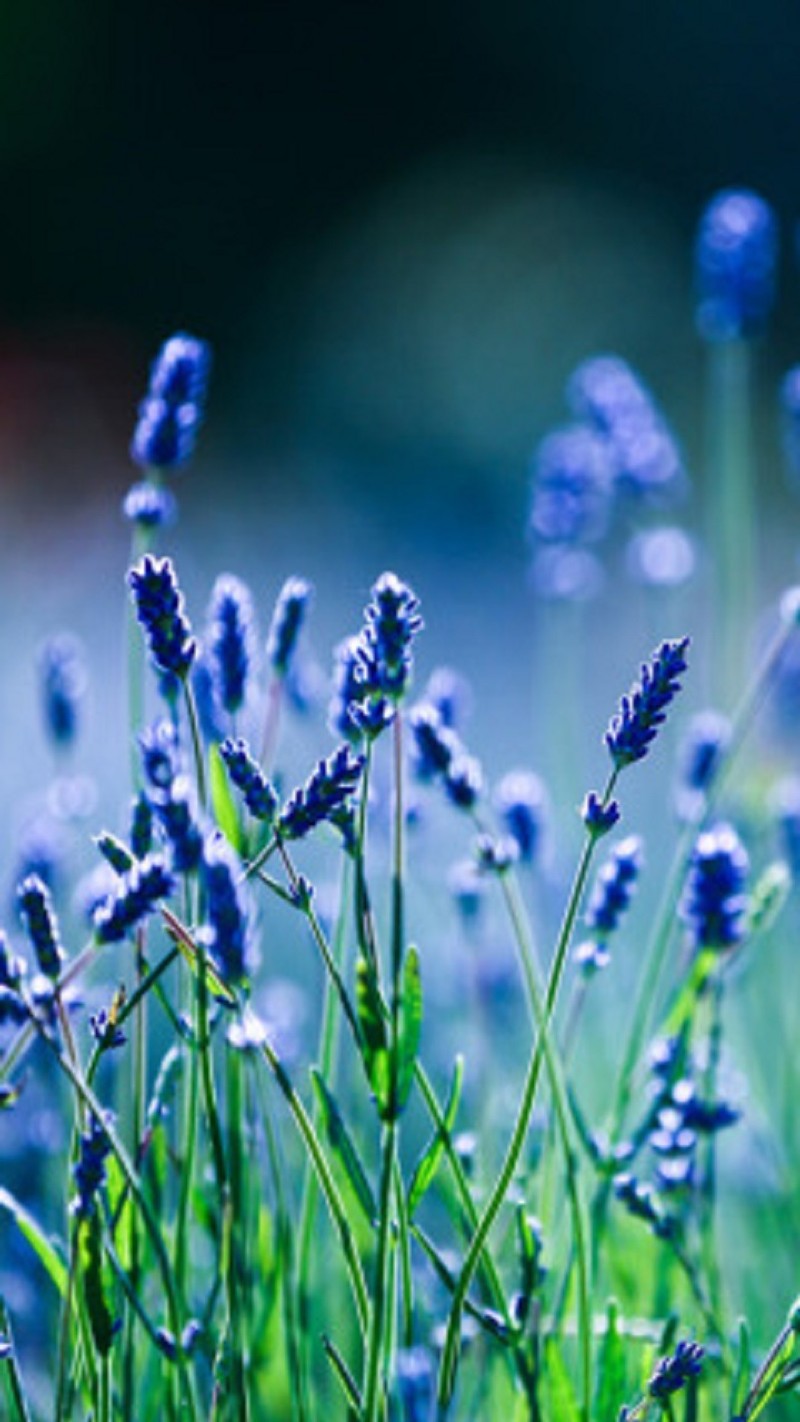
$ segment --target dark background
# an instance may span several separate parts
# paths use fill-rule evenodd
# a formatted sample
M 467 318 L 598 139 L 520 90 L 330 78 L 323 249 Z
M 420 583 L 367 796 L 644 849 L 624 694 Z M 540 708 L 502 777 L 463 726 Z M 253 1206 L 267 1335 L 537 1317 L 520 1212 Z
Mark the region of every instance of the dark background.
M 673 3 L 506 0 L 231 4 L 115 4 L 102 0 L 36 0 L 3 9 L 0 25 L 0 173 L 4 218 L 0 235 L 0 452 L 5 490 L 45 482 L 71 499 L 103 468 L 123 488 L 130 417 L 156 344 L 179 325 L 211 338 L 218 356 L 208 450 L 240 471 L 289 458 L 312 482 L 339 459 L 354 480 L 366 460 L 371 488 L 435 470 L 444 482 L 457 469 L 475 495 L 485 477 L 518 495 L 526 453 L 545 425 L 562 417 L 561 390 L 572 363 L 597 349 L 614 348 L 635 362 L 668 406 L 690 451 L 697 445 L 697 352 L 691 320 L 691 237 L 701 204 L 720 185 L 749 184 L 776 204 L 784 237 L 783 299 L 773 335 L 770 380 L 800 347 L 792 233 L 798 209 L 800 8 L 784 1 Z

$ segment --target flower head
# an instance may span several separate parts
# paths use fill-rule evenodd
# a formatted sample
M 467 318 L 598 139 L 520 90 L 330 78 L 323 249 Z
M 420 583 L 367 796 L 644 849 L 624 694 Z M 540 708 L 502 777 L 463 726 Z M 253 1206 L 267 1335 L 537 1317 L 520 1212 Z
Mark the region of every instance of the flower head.
M 55 635 L 47 639 L 40 649 L 39 664 L 44 720 L 49 735 L 55 746 L 66 747 L 74 742 L 79 724 L 80 706 L 86 687 L 86 670 L 83 649 L 77 638 L 67 633 Z
M 280 677 L 285 677 L 289 670 L 301 630 L 313 596 L 313 587 L 304 579 L 293 575 L 284 584 L 277 600 L 267 641 L 266 655 L 273 672 Z
M 727 949 L 741 942 L 745 934 L 747 909 L 746 881 L 749 868 L 748 855 L 732 825 L 721 823 L 702 833 L 697 840 L 692 856 L 681 906 L 681 915 L 688 928 L 693 946 L 698 949 L 708 948 Z
M 181 679 L 186 677 L 196 654 L 196 643 L 184 611 L 184 598 L 178 586 L 173 563 L 166 557 L 159 559 L 148 554 L 128 573 L 128 581 L 134 599 L 136 614 L 145 634 L 151 658 L 160 671 L 174 674 Z
M 209 663 L 214 676 L 219 702 L 226 711 L 233 714 L 241 708 L 245 699 L 248 677 L 252 666 L 254 613 L 250 591 L 240 579 L 230 574 L 222 574 L 215 582 L 210 601 L 207 638 Z
M 21 917 L 37 959 L 40 972 L 51 980 L 57 979 L 65 956 L 57 922 L 48 888 L 38 876 L 31 874 L 20 883 L 17 890 L 17 901 Z
M 173 876 L 164 860 L 156 855 L 149 855 L 138 861 L 128 872 L 120 877 L 113 893 L 99 906 L 94 915 L 94 928 L 97 941 L 101 943 L 120 941 L 139 923 L 153 911 L 160 900 L 169 896 L 174 886 Z
M 665 719 L 665 710 L 680 688 L 679 677 L 687 667 L 685 653 L 689 643 L 689 637 L 663 641 L 647 663 L 642 665 L 640 679 L 621 700 L 618 712 L 612 719 L 605 735 L 605 742 L 617 771 L 645 756 Z
M 348 744 L 343 744 L 326 759 L 320 760 L 306 783 L 296 789 L 281 811 L 277 823 L 280 834 L 287 839 L 299 839 L 319 824 L 330 820 L 349 800 L 355 791 L 364 765 L 364 756 L 354 755 Z
M 757 194 L 746 189 L 728 189 L 717 193 L 707 205 L 701 217 L 695 247 L 695 267 L 697 298 L 697 323 L 701 336 L 710 341 L 727 341 L 752 337 L 763 329 L 774 302 L 778 243 L 777 227 L 771 207 Z

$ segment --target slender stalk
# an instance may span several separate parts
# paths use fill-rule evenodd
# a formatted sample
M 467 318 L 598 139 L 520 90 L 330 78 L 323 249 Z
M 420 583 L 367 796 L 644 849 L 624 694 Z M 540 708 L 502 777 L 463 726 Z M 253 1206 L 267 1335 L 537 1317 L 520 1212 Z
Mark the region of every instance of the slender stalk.
M 340 1240 L 348 1272 L 362 1335 L 366 1327 L 369 1314 L 369 1297 L 362 1265 L 353 1236 L 349 1220 L 322 1145 L 305 1108 L 276 1052 L 269 1042 L 263 1042 L 260 1051 L 286 1101 L 300 1135 L 312 1161 L 324 1197 Z
M 545 1013 L 539 982 L 539 973 L 531 931 L 516 879 L 510 873 L 501 877 L 501 887 L 517 945 L 523 972 L 532 1020 L 543 1043 L 546 1067 L 552 1095 L 556 1126 L 564 1159 L 566 1187 L 569 1203 L 573 1235 L 573 1246 L 578 1282 L 578 1330 L 583 1394 L 581 1404 L 582 1422 L 589 1422 L 592 1381 L 592 1351 L 593 1328 L 591 1306 L 591 1285 L 586 1223 L 578 1184 L 575 1152 L 571 1137 L 569 1099 L 561 1065 Z
M 181 1338 L 181 1309 L 172 1267 L 158 1223 L 152 1211 L 134 1166 L 114 1127 L 103 1111 L 103 1107 L 78 1069 L 62 1052 L 42 1024 L 37 1019 L 34 1026 L 40 1037 L 54 1056 L 74 1087 L 83 1104 L 99 1122 L 124 1175 L 131 1195 L 140 1214 L 151 1241 L 158 1263 L 166 1299 L 170 1328 L 175 1338 Z M 187 1417 L 197 1422 L 197 1409 L 191 1377 L 182 1348 L 178 1347 L 176 1354 L 181 1380 Z
M 439 1375 L 439 1405 L 442 1412 L 448 1407 L 454 1390 L 460 1344 L 461 1320 L 467 1293 L 487 1236 L 506 1197 L 526 1139 L 535 1100 L 544 1052 L 544 1036 L 541 1030 L 536 1035 L 524 1082 L 516 1121 L 501 1169 L 488 1198 L 459 1275 L 449 1315 Z M 566 962 L 568 950 L 597 840 L 593 834 L 587 834 L 557 941 L 544 998 L 543 1028 L 549 1028 Z M 603 798 L 603 805 L 610 800 L 616 778 L 614 771 L 610 776 Z
M 373 1295 L 363 1389 L 363 1422 L 375 1422 L 383 1412 L 385 1403 L 381 1364 L 386 1359 L 387 1329 L 391 1332 L 392 1322 L 389 1311 L 394 1299 L 390 1282 L 391 1208 L 395 1172 L 399 1175 L 398 1144 L 400 1105 L 398 1097 L 401 991 L 402 973 L 405 949 L 404 900 L 404 834 L 402 717 L 398 707 L 392 726 L 393 740 L 394 800 L 391 924 L 390 945 L 389 1053 L 389 1081 L 387 1111 L 384 1119 L 377 1241 Z

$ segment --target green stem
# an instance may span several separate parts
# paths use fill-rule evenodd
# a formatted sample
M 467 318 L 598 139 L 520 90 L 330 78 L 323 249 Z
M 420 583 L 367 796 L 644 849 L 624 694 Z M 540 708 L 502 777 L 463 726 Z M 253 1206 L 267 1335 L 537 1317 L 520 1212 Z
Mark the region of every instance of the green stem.
M 153 1214 L 137 1173 L 127 1152 L 114 1127 L 107 1117 L 100 1102 L 77 1068 L 60 1050 L 43 1025 L 37 1019 L 35 1026 L 37 1032 L 73 1085 L 84 1106 L 94 1115 L 101 1127 L 118 1162 L 135 1205 L 141 1216 L 151 1241 L 158 1263 L 166 1299 L 170 1328 L 175 1338 L 179 1340 L 181 1333 L 181 1312 L 174 1275 L 164 1241 L 157 1220 Z M 179 1368 L 187 1416 L 197 1422 L 197 1410 L 191 1378 L 182 1349 L 178 1345 L 176 1358 Z
M 349 1276 L 362 1336 L 369 1316 L 369 1298 L 363 1270 L 348 1217 L 323 1148 L 307 1112 L 276 1052 L 269 1042 L 264 1042 L 260 1050 L 287 1104 L 313 1164 L 324 1197 L 340 1240 Z
M 461 1319 L 468 1290 L 486 1239 L 507 1194 L 526 1139 L 535 1100 L 544 1052 L 544 1035 L 540 1029 L 535 1040 L 526 1074 L 516 1121 L 501 1169 L 489 1196 L 466 1256 L 456 1286 L 448 1321 L 439 1377 L 439 1404 L 442 1412 L 449 1406 L 455 1383 L 460 1345 Z M 584 844 L 557 941 L 544 999 L 543 1026 L 549 1028 L 565 965 L 575 922 L 585 887 L 597 839 L 595 835 L 588 833 Z M 603 798 L 604 806 L 609 802 L 616 779 L 616 771 L 610 776 Z
M 518 949 L 532 1020 L 544 1047 L 545 1062 L 551 1089 L 557 1131 L 564 1160 L 566 1186 L 572 1225 L 574 1254 L 578 1284 L 578 1329 L 582 1384 L 581 1419 L 589 1422 L 592 1379 L 592 1339 L 591 1286 L 586 1222 L 578 1185 L 575 1153 L 571 1137 L 569 1099 L 562 1069 L 543 1004 L 534 944 L 516 879 L 510 873 L 501 877 L 502 890 Z

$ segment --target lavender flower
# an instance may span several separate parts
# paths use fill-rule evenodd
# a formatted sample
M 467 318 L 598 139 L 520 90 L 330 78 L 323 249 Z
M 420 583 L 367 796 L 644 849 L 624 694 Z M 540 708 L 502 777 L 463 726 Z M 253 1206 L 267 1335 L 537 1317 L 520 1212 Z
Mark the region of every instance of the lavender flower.
M 497 786 L 494 795 L 494 801 L 499 817 L 508 833 L 512 835 L 519 847 L 521 862 L 533 863 L 540 851 L 548 810 L 548 796 L 542 780 L 532 772 L 525 770 L 518 770 L 507 773 Z
M 169 558 L 158 559 L 150 555 L 146 555 L 128 574 L 128 582 L 133 594 L 137 617 L 144 631 L 151 657 L 158 669 L 184 680 L 194 659 L 197 649 L 184 609 L 184 598 L 178 587 L 173 564 Z
M 568 399 L 576 415 L 587 420 L 607 441 L 615 485 L 628 493 L 650 497 L 676 493 L 682 486 L 685 478 L 679 451 L 662 415 L 651 394 L 626 362 L 615 356 L 600 356 L 586 361 L 575 371 L 568 385 Z
M 225 982 L 234 987 L 244 983 L 247 975 L 248 938 L 247 921 L 238 885 L 239 867 L 235 855 L 220 835 L 206 841 L 201 864 L 201 873 L 206 899 L 206 922 L 203 940 Z
M 721 823 L 701 834 L 696 843 L 692 856 L 681 906 L 681 915 L 688 928 L 692 944 L 697 950 L 706 948 L 729 949 L 741 942 L 745 934 L 747 907 L 746 882 L 749 866 L 748 856 L 732 825 Z
M 713 711 L 698 712 L 692 719 L 680 748 L 680 780 L 676 797 L 678 813 L 683 819 L 691 821 L 701 814 L 705 803 L 706 793 L 715 778 L 727 750 L 731 736 L 731 725 L 726 717 Z
M 298 639 L 313 596 L 313 589 L 310 583 L 299 577 L 290 577 L 284 584 L 277 600 L 267 641 L 266 653 L 268 662 L 276 676 L 286 677 L 292 662 Z
M 550 433 L 539 446 L 534 457 L 529 527 L 531 535 L 547 543 L 566 544 L 582 544 L 596 541 L 607 531 L 613 475 L 607 440 L 584 426 L 575 426 Z
M 40 972 L 53 981 L 57 979 L 65 956 L 49 891 L 41 879 L 35 875 L 29 875 L 18 885 L 17 900 L 22 921 L 35 953 Z
M 180 775 L 173 780 L 167 791 L 155 794 L 152 800 L 154 811 L 169 845 L 172 867 L 178 873 L 190 872 L 198 866 L 203 851 L 203 834 L 197 820 L 197 811 L 191 785 L 187 777 Z
M 50 636 L 40 649 L 39 660 L 43 713 L 47 731 L 54 744 L 59 747 L 67 747 L 73 743 L 77 734 L 80 712 L 80 704 L 86 689 L 86 670 L 83 649 L 78 639 L 69 633 Z
M 133 801 L 131 809 L 130 842 L 132 851 L 136 859 L 143 859 L 149 852 L 152 846 L 152 833 L 153 817 L 152 806 L 146 794 L 140 793 Z
M 150 530 L 169 526 L 175 522 L 177 515 L 177 503 L 173 494 L 168 490 L 147 480 L 132 484 L 126 495 L 122 506 L 124 517 L 130 522 L 141 528 Z
M 180 331 L 168 339 L 162 346 L 151 369 L 149 391 L 152 396 L 163 399 L 174 405 L 192 404 L 202 406 L 206 398 L 211 364 L 211 349 L 207 342 Z
M 98 944 L 122 940 L 127 934 L 154 910 L 160 900 L 169 896 L 174 887 L 173 877 L 164 860 L 156 855 L 149 855 L 136 863 L 130 871 L 121 877 L 114 893 L 96 911 L 94 917 L 94 929 Z
M 700 1373 L 704 1356 L 704 1348 L 699 1344 L 685 1339 L 678 1343 L 675 1352 L 659 1361 L 648 1383 L 648 1392 L 651 1397 L 662 1400 L 679 1391 L 688 1383 L 690 1379 Z
M 247 742 L 243 738 L 235 739 L 228 738 L 220 744 L 220 755 L 225 763 L 232 782 L 242 794 L 248 810 L 256 818 L 271 824 L 278 807 L 277 793 L 250 752 Z
M 225 574 L 217 578 L 213 588 L 209 612 L 207 641 L 209 661 L 215 681 L 219 703 L 228 713 L 235 714 L 244 703 L 253 654 L 253 606 L 250 591 L 242 581 L 233 575 Z
M 361 711 L 362 683 L 360 677 L 360 639 L 355 635 L 341 642 L 334 651 L 333 692 L 328 713 L 328 725 L 333 734 L 353 744 L 358 744 L 362 740 Z
M 640 679 L 621 700 L 618 713 L 612 718 L 605 736 L 605 742 L 617 771 L 645 756 L 665 719 L 665 710 L 680 688 L 679 677 L 687 667 L 685 654 L 690 638 L 686 638 L 664 641 L 656 650 L 648 663 L 642 665 Z
M 719 192 L 708 204 L 701 217 L 695 247 L 698 328 L 702 337 L 713 342 L 746 339 L 758 334 L 764 327 L 774 302 L 778 240 L 775 218 L 769 205 L 754 192 L 744 189 L 730 189 Z
M 369 695 L 382 696 L 396 702 L 405 694 L 410 681 L 412 665 L 411 649 L 414 638 L 423 627 L 418 600 L 409 586 L 391 572 L 384 572 L 372 588 L 371 600 L 365 610 L 365 624 L 361 639 L 362 675 L 365 690 Z
M 457 735 L 445 723 L 439 710 L 431 703 L 421 702 L 413 708 L 409 717 L 414 763 L 414 772 L 419 780 L 428 781 L 446 774 L 453 760 L 462 753 L 463 748 Z
M 95 1115 L 91 1113 L 88 1131 L 80 1136 L 79 1158 L 72 1170 L 78 1193 L 70 1206 L 77 1218 L 88 1219 L 96 1208 L 96 1197 L 106 1180 L 105 1161 L 112 1149 L 104 1125 Z M 104 1118 L 109 1123 L 113 1118 L 111 1113 L 105 1113 Z
M 422 701 L 433 706 L 439 713 L 443 726 L 456 731 L 467 718 L 471 707 L 472 696 L 468 682 L 460 673 L 446 666 L 438 667 L 430 674 Z
M 294 839 L 303 837 L 318 824 L 330 820 L 334 813 L 345 805 L 356 789 L 364 764 L 364 757 L 353 754 L 349 746 L 344 744 L 326 759 L 321 760 L 305 784 L 296 789 L 280 813 L 277 827 L 283 838 Z
M 480 764 L 474 756 L 463 752 L 453 758 L 443 777 L 443 783 L 446 795 L 459 809 L 470 810 L 474 808 L 483 790 L 483 776 Z
M 598 839 L 609 833 L 620 819 L 620 808 L 618 802 L 612 798 L 608 803 L 604 803 L 595 791 L 589 791 L 585 797 L 580 810 L 580 814 L 587 831 L 594 839 Z
M 163 345 L 152 368 L 148 393 L 140 408 L 130 450 L 134 462 L 144 468 L 176 468 L 186 463 L 193 453 L 199 428 L 202 420 L 210 366 L 210 350 L 206 343 L 181 332 Z
M 108 831 L 103 831 L 94 838 L 96 847 L 107 863 L 119 876 L 125 873 L 134 865 L 135 857 L 123 842 Z
M 642 856 L 641 840 L 636 836 L 629 836 L 618 844 L 610 853 L 598 872 L 589 899 L 585 916 L 588 927 L 604 940 L 618 929 L 620 920 L 628 908 L 641 870 Z
M 178 732 L 174 722 L 165 718 L 161 718 L 142 731 L 138 738 L 145 777 L 149 785 L 160 792 L 167 789 L 179 771 L 180 755 Z

